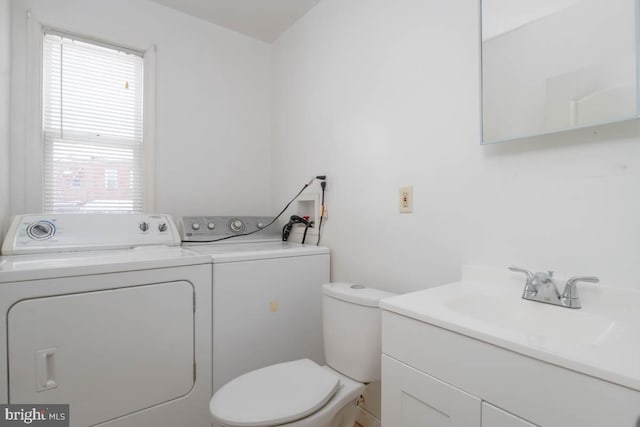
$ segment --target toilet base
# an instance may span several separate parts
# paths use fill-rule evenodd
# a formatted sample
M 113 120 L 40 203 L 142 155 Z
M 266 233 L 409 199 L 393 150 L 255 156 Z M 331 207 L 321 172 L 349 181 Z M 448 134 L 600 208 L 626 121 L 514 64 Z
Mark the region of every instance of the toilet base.
M 358 398 L 349 403 L 336 414 L 329 427 L 352 427 L 354 426 L 357 414 L 357 404 Z

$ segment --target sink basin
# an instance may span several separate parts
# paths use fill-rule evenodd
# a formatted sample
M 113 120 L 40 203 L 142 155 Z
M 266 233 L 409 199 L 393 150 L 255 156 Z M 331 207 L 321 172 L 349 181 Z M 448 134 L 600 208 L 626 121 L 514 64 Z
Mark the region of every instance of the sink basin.
M 618 323 L 609 318 L 582 311 L 577 311 L 570 313 L 566 310 L 562 311 L 550 306 L 537 307 L 524 300 L 515 300 L 498 295 L 484 294 L 473 292 L 466 295 L 456 296 L 445 302 L 446 307 L 462 315 L 494 327 L 502 329 L 505 334 L 519 334 L 533 345 L 553 344 L 558 345 L 587 345 L 596 346 L 606 342 L 608 338 L 615 336 L 620 327 Z
M 640 295 L 640 291 L 589 284 L 581 284 L 579 291 L 583 305 L 583 309 L 572 309 L 521 299 L 524 282 L 521 276 L 497 270 L 465 266 L 462 281 L 426 290 L 398 296 L 383 300 L 381 304 L 382 308 L 511 350 L 532 357 L 632 388 L 640 391 Z

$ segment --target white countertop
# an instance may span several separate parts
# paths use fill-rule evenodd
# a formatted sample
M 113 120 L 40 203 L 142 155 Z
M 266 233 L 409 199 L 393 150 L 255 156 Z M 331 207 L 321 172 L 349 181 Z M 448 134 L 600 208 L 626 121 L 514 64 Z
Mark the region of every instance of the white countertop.
M 583 309 L 572 309 L 521 299 L 525 282 L 524 275 L 482 267 L 464 266 L 462 281 L 425 290 L 384 299 L 379 306 L 383 309 L 511 350 L 515 352 L 640 391 L 640 291 L 583 283 L 578 284 Z M 564 281 L 558 279 L 559 287 L 564 286 Z

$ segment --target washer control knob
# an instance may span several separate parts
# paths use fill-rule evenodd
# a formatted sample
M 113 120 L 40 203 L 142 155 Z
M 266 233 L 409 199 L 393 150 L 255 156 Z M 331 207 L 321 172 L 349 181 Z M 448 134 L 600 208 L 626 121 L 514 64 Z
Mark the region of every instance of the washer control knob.
M 167 224 L 165 223 L 160 223 L 158 226 L 158 228 L 160 232 L 164 232 L 167 231 Z
M 207 228 L 210 230 L 214 230 L 215 228 L 215 224 L 214 222 L 210 222 L 207 224 Z
M 262 222 L 258 222 L 257 224 L 257 228 L 259 229 L 263 229 L 265 226 L 266 225 Z
M 193 223 L 191 227 L 194 230 L 199 230 L 200 228 L 200 224 L 196 222 L 197 223 Z
M 147 232 L 149 228 L 149 223 L 145 222 L 141 222 L 139 225 L 140 230 L 143 232 Z
M 244 224 L 241 220 L 237 219 L 233 219 L 229 222 L 229 226 L 233 232 L 241 232 L 244 228 Z

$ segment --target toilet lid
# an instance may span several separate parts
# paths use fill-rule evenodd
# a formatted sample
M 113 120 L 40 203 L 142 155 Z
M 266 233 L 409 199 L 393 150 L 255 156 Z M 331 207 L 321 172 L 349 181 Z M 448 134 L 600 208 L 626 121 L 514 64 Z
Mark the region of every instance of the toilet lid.
M 227 425 L 242 427 L 278 425 L 304 418 L 324 406 L 340 387 L 340 379 L 336 376 L 307 358 L 290 362 L 274 365 L 247 373 L 231 381 L 218 390 L 211 399 L 210 410 L 215 421 Z

